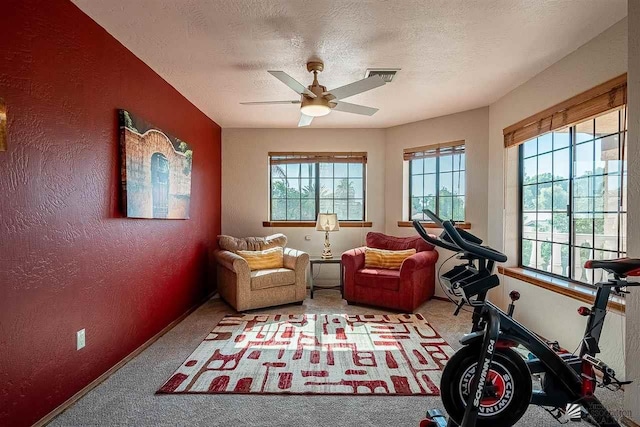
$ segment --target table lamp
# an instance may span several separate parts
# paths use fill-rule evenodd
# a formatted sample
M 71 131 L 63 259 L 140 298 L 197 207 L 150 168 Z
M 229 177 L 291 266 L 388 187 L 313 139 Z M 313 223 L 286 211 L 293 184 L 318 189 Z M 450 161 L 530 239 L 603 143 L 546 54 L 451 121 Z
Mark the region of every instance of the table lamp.
M 325 236 L 324 247 L 322 255 L 322 259 L 329 259 L 333 258 L 330 247 L 329 236 L 329 232 L 339 231 L 339 223 L 338 219 L 337 214 L 333 213 L 319 213 L 317 218 L 316 229 L 318 231 L 325 231 Z

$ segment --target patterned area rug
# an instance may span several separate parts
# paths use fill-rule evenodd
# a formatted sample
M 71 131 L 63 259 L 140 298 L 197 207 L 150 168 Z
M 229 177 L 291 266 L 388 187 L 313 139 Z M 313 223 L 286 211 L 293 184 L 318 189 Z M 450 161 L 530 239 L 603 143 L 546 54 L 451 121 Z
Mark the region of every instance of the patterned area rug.
M 454 351 L 420 314 L 376 315 L 314 314 L 286 315 L 250 315 L 228 315 L 222 320 L 162 387 L 157 393 L 350 394 L 411 395 L 438 395 L 442 368 Z

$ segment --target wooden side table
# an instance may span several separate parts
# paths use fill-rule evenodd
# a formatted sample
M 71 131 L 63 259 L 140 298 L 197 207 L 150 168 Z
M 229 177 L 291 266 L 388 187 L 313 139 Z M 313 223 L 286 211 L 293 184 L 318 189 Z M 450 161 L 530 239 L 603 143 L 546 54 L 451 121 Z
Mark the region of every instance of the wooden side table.
M 310 291 L 311 299 L 313 299 L 314 291 L 314 265 L 319 264 L 319 265 L 326 264 L 339 264 L 340 273 L 339 285 L 335 286 L 325 287 L 317 287 L 320 289 L 339 289 L 342 297 L 343 295 L 343 283 L 344 271 L 342 263 L 340 257 L 336 258 L 325 259 L 318 256 L 312 257 L 310 259 Z

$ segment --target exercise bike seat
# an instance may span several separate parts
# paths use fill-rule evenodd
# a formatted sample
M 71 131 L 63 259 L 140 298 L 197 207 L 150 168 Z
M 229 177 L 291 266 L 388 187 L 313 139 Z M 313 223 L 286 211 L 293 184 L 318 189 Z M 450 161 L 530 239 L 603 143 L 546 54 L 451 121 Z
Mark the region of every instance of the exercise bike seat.
M 618 258 L 620 259 L 604 260 L 592 260 L 586 261 L 584 267 L 588 269 L 596 269 L 601 268 L 620 277 L 633 276 L 640 276 L 640 259 L 630 258 Z

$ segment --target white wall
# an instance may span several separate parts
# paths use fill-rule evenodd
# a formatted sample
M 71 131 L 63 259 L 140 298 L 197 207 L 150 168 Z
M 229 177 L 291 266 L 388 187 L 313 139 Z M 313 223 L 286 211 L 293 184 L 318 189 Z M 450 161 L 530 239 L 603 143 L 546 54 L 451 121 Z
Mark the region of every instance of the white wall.
M 503 129 L 517 122 L 606 81 L 627 72 L 627 19 L 625 18 L 544 71 L 489 106 L 488 240 L 489 244 L 504 251 L 510 258 L 508 265 L 517 265 L 518 228 L 518 148 L 505 150 L 503 146 Z M 574 349 L 577 341 L 584 332 L 584 320 L 574 310 L 582 304 L 577 301 L 514 279 L 506 278 L 505 285 L 491 292 L 491 299 L 505 308 L 508 292 L 514 288 L 520 291 L 523 297 L 516 311 L 516 317 L 541 335 L 551 339 L 558 339 L 563 347 Z M 624 316 L 609 315 L 602 338 L 604 352 L 601 357 L 624 376 Z
M 268 151 L 364 151 L 368 153 L 366 188 L 366 220 L 373 223 L 373 228 L 341 228 L 339 232 L 329 234 L 332 251 L 336 257 L 346 250 L 364 245 L 366 233 L 370 231 L 384 231 L 385 213 L 384 171 L 385 167 L 385 133 L 383 129 L 222 129 L 222 233 L 235 236 L 262 236 L 278 232 L 286 233 L 289 246 L 319 256 L 323 250 L 324 234 L 312 228 L 264 228 L 261 222 L 269 220 Z M 322 266 L 317 283 L 329 280 L 334 281 L 338 278 L 338 266 Z M 305 240 L 305 236 L 310 236 L 310 241 Z
M 640 201 L 640 2 L 636 0 L 629 0 L 628 5 L 629 33 L 628 56 L 629 63 L 628 78 L 628 165 L 628 236 L 634 236 L 628 240 L 628 246 L 629 256 L 640 257 Z M 635 288 L 628 297 L 627 302 L 626 377 L 636 381 L 625 389 L 625 409 L 631 413 L 631 417 L 640 424 L 640 333 L 640 289 Z

